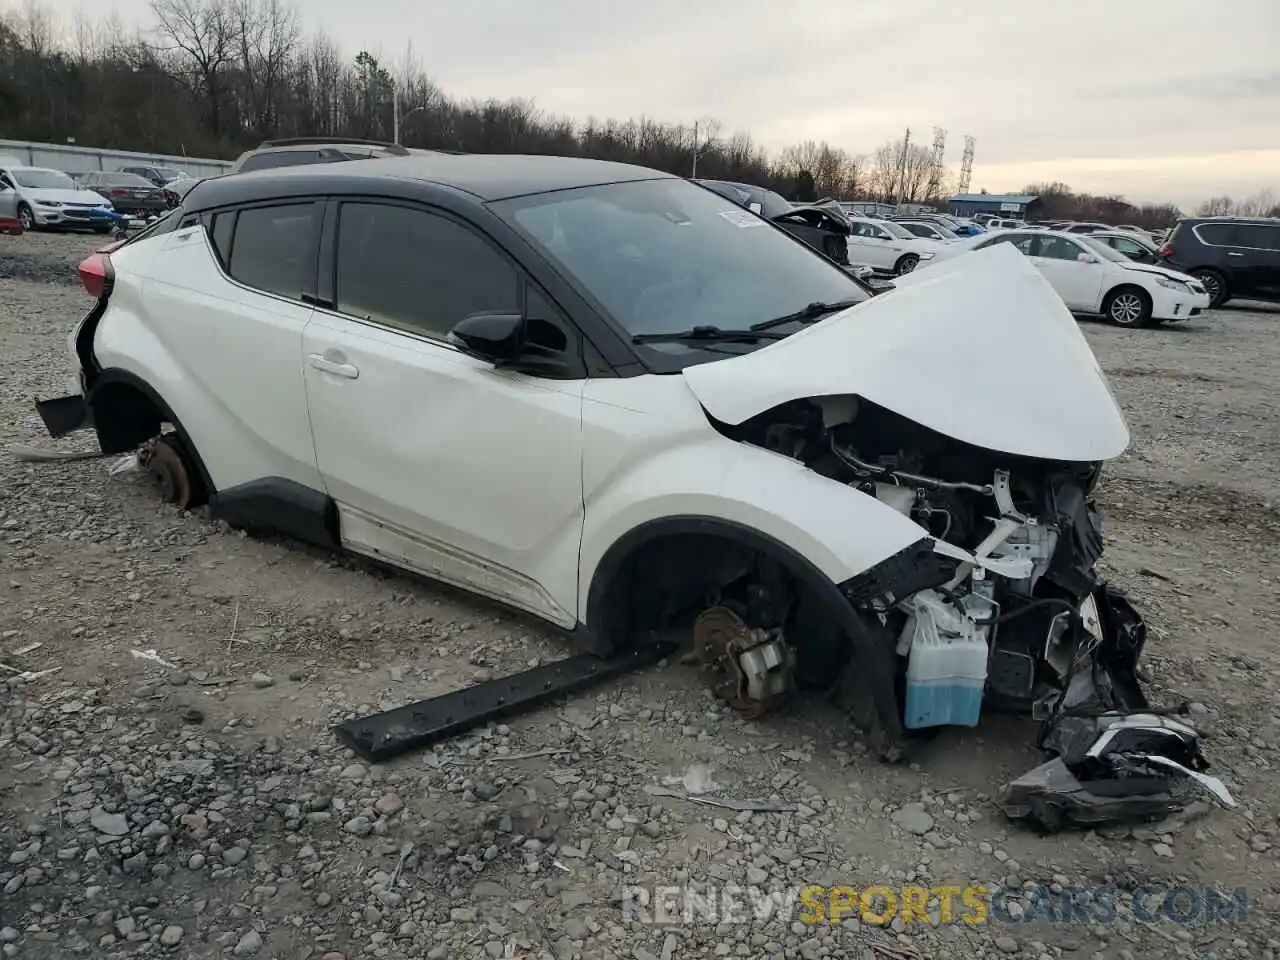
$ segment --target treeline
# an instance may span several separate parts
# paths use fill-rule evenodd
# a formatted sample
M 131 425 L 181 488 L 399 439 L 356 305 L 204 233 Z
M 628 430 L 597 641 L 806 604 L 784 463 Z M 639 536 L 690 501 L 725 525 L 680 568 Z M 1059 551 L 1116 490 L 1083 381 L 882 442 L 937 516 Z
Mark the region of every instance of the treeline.
M 1245 217 L 1280 217 L 1280 204 L 1271 190 L 1265 189 L 1242 199 L 1237 200 L 1225 195 L 1211 198 L 1200 205 L 1195 212 L 1199 216 L 1224 216 L 1229 215 Z
M 1068 220 L 1137 225 L 1151 230 L 1171 226 L 1182 213 L 1174 204 L 1133 204 L 1119 196 L 1099 196 L 1075 192 L 1064 183 L 1053 183 L 1028 185 L 1024 190 L 1024 194 L 1037 196 L 1043 205 L 1040 214 L 1041 218 L 1048 220 Z
M 409 54 L 393 65 L 365 50 L 349 59 L 326 34 L 304 35 L 296 9 L 286 0 L 152 0 L 153 22 L 143 30 L 127 31 L 115 16 L 61 23 L 37 0 L 28 0 L 24 8 L 0 17 L 0 129 L 7 138 L 229 159 L 273 136 L 337 136 L 389 140 L 394 136 L 394 93 L 400 95 L 400 142 L 410 146 L 459 150 L 587 156 L 640 164 L 687 176 L 694 168 L 701 177 L 741 180 L 774 189 L 795 200 L 830 198 L 937 204 L 949 196 L 955 183 L 926 146 L 893 140 L 868 153 L 855 153 L 816 140 L 797 144 L 771 156 L 745 132 L 725 133 L 714 120 L 679 124 L 650 119 L 578 121 L 539 110 L 531 100 L 454 100 L 431 81 L 421 63 Z M 1076 194 L 1060 183 L 1027 189 L 1043 197 L 1047 216 L 1164 226 L 1178 214 L 1173 206 L 1135 206 L 1119 198 Z

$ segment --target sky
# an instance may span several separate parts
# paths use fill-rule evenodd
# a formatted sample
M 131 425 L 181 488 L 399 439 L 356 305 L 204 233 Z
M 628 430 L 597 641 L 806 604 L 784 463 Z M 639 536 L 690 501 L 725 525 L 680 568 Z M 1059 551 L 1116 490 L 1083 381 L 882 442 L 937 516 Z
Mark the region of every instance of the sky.
M 935 126 L 947 130 L 946 164 L 956 171 L 967 134 L 976 140 L 971 191 L 1011 192 L 1041 181 L 1063 181 L 1079 191 L 1122 194 L 1133 201 L 1173 201 L 1188 209 L 1212 194 L 1242 196 L 1269 187 L 1280 197 L 1280 0 L 881 0 L 364 0 L 308 0 L 297 5 L 306 31 L 323 30 L 351 55 L 365 48 L 395 63 L 409 50 L 443 91 L 455 97 L 530 98 L 541 109 L 579 119 L 646 117 L 680 123 L 715 117 L 724 132 L 743 130 L 772 152 L 803 139 L 824 140 L 853 154 L 867 153 L 910 128 L 913 142 L 931 143 Z M 151 24 L 149 0 L 45 0 L 44 6 L 70 18 L 80 9 L 96 18 L 114 8 L 124 24 Z

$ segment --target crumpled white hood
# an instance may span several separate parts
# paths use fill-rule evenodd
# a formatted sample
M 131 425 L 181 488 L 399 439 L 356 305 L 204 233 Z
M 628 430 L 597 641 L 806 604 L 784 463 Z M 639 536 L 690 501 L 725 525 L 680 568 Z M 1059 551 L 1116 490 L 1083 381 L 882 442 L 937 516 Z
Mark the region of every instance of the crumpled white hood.
M 716 419 L 734 425 L 787 401 L 853 393 L 957 440 L 999 452 L 1063 461 L 1088 462 L 1113 459 L 1129 446 L 1129 430 L 1105 377 L 1076 322 L 1056 292 L 1024 255 L 1008 244 L 999 244 L 894 281 L 897 288 L 751 353 L 685 368 L 683 376 L 700 403 Z

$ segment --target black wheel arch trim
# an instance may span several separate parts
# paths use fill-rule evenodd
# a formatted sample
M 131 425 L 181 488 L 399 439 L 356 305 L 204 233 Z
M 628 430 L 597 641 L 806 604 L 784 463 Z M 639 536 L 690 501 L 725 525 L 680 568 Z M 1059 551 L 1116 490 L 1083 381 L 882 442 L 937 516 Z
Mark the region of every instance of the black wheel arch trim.
M 342 549 L 339 517 L 336 503 L 328 494 L 292 480 L 273 476 L 243 483 L 211 495 L 209 499 L 210 519 L 222 520 L 235 528 L 253 532 L 273 532 L 321 547 L 338 551 Z
M 198 448 L 185 427 L 159 392 L 143 378 L 129 371 L 117 368 L 106 368 L 99 371 L 86 396 L 86 405 L 92 412 L 103 389 L 113 386 L 126 386 L 136 390 L 150 401 L 162 415 L 163 421 L 171 424 L 192 460 L 205 491 L 211 499 L 217 492 Z M 132 446 L 116 449 L 108 449 L 108 445 L 103 442 L 104 437 L 102 424 L 103 418 L 94 411 L 93 420 L 98 433 L 100 445 L 104 453 L 126 453 Z
M 884 648 L 851 604 L 840 584 L 833 582 L 813 563 L 789 545 L 752 527 L 720 518 L 696 515 L 681 515 L 646 521 L 619 537 L 604 554 L 592 576 L 588 594 L 585 624 L 575 633 L 601 656 L 618 647 L 619 638 L 602 635 L 601 628 L 607 618 L 605 603 L 609 591 L 627 560 L 640 548 L 661 538 L 685 534 L 701 534 L 722 537 L 739 545 L 758 551 L 783 565 L 835 619 L 851 642 L 854 656 L 866 674 L 882 733 L 895 741 L 903 735 L 901 710 L 895 688 L 895 653 L 892 647 Z

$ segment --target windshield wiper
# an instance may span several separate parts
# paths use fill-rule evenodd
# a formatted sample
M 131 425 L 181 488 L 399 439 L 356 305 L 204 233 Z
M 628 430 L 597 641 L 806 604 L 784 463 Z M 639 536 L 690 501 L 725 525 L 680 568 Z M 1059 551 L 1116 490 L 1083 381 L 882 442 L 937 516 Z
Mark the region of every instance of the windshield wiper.
M 696 326 L 683 331 L 637 334 L 632 337 L 632 343 L 648 343 L 694 341 L 736 342 L 753 343 L 763 339 L 780 339 L 785 335 L 778 333 L 770 333 L 754 327 L 749 329 L 723 329 L 718 326 Z
M 749 328 L 753 331 L 763 331 L 794 322 L 813 322 L 824 316 L 850 308 L 864 301 L 860 299 L 829 302 L 812 302 L 802 309 L 796 312 L 754 324 Z

